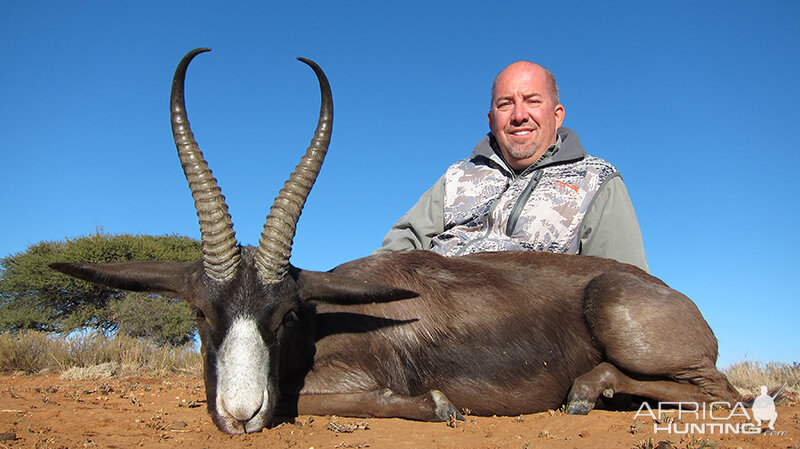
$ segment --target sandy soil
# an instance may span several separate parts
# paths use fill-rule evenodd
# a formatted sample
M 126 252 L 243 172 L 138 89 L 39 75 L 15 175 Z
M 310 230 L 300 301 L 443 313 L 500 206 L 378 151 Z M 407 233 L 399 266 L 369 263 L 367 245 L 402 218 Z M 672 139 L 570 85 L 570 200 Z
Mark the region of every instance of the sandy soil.
M 774 435 L 669 434 L 663 430 L 654 435 L 654 421 L 648 417 L 634 418 L 635 412 L 592 411 L 588 416 L 571 416 L 555 411 L 512 417 L 467 417 L 467 421 L 459 423 L 425 423 L 394 419 L 366 419 L 323 416 L 302 416 L 256 434 L 231 437 L 218 431 L 207 414 L 202 381 L 194 378 L 176 377 L 161 379 L 128 378 L 72 381 L 49 376 L 0 376 L 0 448 L 82 448 L 87 447 L 120 448 L 138 447 L 171 448 L 220 448 L 257 447 L 313 449 L 364 448 L 644 448 L 652 447 L 701 448 L 800 448 L 800 408 L 796 394 L 779 403 Z M 746 419 L 739 417 L 729 421 L 743 423 Z M 670 441 L 672 446 L 658 445 L 660 441 Z

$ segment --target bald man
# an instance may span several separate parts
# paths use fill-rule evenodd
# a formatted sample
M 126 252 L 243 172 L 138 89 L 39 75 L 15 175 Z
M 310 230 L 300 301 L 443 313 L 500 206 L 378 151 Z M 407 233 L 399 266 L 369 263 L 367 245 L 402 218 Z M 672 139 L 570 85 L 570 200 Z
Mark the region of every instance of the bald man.
M 611 258 L 648 270 L 638 221 L 621 176 L 609 162 L 586 154 L 575 131 L 562 127 L 566 111 L 560 103 L 555 77 L 550 71 L 529 61 L 518 61 L 508 66 L 495 78 L 488 118 L 490 132 L 476 145 L 470 158 L 456 162 L 388 232 L 376 254 L 413 249 L 431 250 L 447 256 L 457 256 L 486 251 L 525 250 L 587 255 Z

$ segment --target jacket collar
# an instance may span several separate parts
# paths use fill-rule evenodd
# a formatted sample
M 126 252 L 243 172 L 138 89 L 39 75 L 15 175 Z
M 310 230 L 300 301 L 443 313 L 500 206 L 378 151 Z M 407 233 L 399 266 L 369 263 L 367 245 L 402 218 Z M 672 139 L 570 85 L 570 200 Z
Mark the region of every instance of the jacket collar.
M 560 127 L 557 132 L 557 142 L 548 149 L 543 156 L 533 165 L 537 168 L 540 168 L 551 165 L 583 159 L 586 155 L 576 132 L 566 127 Z M 481 157 L 488 158 L 510 173 L 514 173 L 503 159 L 496 145 L 495 138 L 491 133 L 487 133 L 487 135 L 474 147 L 471 158 Z

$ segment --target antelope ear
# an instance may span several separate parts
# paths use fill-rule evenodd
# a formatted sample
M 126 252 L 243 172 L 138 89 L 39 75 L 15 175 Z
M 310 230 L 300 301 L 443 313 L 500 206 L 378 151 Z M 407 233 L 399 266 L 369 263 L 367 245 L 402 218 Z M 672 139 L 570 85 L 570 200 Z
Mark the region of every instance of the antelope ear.
M 199 262 L 177 262 L 149 261 L 147 262 L 133 262 L 98 264 L 58 263 L 49 264 L 50 268 L 76 278 L 109 287 L 139 292 L 148 292 L 181 297 L 189 290 L 190 278 L 191 274 L 197 271 Z
M 378 302 L 388 302 L 416 297 L 420 295 L 415 292 L 338 274 L 303 270 L 292 267 L 290 271 L 298 286 L 300 298 L 305 301 L 310 300 L 316 300 L 339 304 L 356 304 Z

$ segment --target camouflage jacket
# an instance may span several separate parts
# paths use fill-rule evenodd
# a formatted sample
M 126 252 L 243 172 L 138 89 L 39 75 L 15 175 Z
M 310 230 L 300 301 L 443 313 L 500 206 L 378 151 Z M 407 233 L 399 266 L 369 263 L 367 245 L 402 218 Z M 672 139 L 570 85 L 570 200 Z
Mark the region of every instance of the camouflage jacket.
M 488 135 L 477 144 L 471 157 L 453 164 L 445 174 L 389 232 L 377 253 L 409 249 L 428 249 L 450 256 L 486 251 L 525 250 L 545 251 L 609 257 L 647 269 L 639 226 L 623 182 L 615 168 L 606 161 L 586 154 L 576 134 L 567 128 L 560 128 L 558 142 L 535 164 L 518 175 L 512 171 L 492 147 L 492 136 Z

